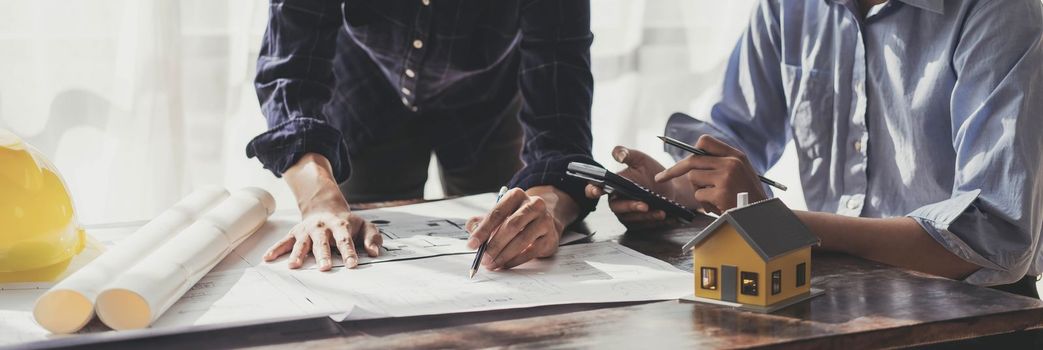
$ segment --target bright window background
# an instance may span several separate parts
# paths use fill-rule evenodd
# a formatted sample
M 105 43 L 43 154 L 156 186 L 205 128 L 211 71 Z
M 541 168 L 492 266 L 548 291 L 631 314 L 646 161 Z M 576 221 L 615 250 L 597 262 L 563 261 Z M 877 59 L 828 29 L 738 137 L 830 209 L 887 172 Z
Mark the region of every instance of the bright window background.
M 283 209 L 295 203 L 287 188 L 254 160 L 244 158 L 244 146 L 252 137 L 266 129 L 251 83 L 258 49 L 267 14 L 265 0 L 4 0 L 0 23 L 0 126 L 18 133 L 52 159 L 67 180 L 82 222 L 91 223 L 149 219 L 195 187 L 212 183 L 228 187 L 259 186 L 272 191 Z M 611 168 L 616 167 L 608 152 L 618 143 L 649 152 L 665 163 L 671 162 L 654 136 L 662 132 L 666 117 L 679 110 L 694 115 L 705 114 L 729 53 L 747 21 L 754 0 L 593 0 L 593 67 L 596 84 L 593 114 L 595 159 Z M 791 186 L 789 191 L 777 194 L 793 208 L 805 208 L 791 146 L 768 176 Z M 432 170 L 426 196 L 433 199 L 442 195 L 436 172 Z
M 93 223 L 144 219 L 156 214 L 198 185 L 217 184 L 233 188 L 251 185 L 271 189 L 283 207 L 294 204 L 287 188 L 255 161 L 244 157 L 244 144 L 266 128 L 252 87 L 254 65 L 267 14 L 266 0 L 6 0 L 0 16 L 0 111 L 0 126 L 16 132 L 51 158 L 63 174 L 73 194 L 82 222 Z M 595 103 L 593 113 L 596 159 L 610 167 L 616 167 L 608 153 L 617 143 L 648 151 L 665 162 L 671 162 L 654 136 L 661 133 L 667 116 L 674 111 L 703 114 L 722 73 L 726 57 L 746 23 L 754 1 L 668 0 L 593 0 Z M 770 175 L 796 188 L 798 180 L 789 158 Z M 783 194 L 793 206 L 803 207 L 799 188 Z M 440 197 L 440 186 L 428 186 L 427 197 Z M 438 181 L 434 171 L 430 181 Z

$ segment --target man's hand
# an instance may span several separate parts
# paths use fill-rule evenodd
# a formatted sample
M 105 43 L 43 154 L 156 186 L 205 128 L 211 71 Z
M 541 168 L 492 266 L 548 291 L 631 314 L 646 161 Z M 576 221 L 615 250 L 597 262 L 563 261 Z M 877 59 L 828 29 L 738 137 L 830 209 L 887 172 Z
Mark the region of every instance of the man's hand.
M 486 216 L 473 218 L 466 224 L 471 236 L 466 245 L 471 249 L 477 249 L 485 240 L 489 241 L 481 263 L 490 271 L 515 267 L 535 258 L 549 257 L 556 253 L 561 235 L 566 225 L 578 217 L 578 206 L 571 197 L 551 186 L 537 186 L 526 191 L 516 188 L 507 192 Z
M 291 229 L 283 239 L 273 245 L 264 256 L 264 260 L 269 262 L 290 252 L 289 267 L 293 270 L 302 266 L 309 253 L 314 254 L 320 271 L 329 271 L 332 266 L 330 245 L 335 246 L 339 252 L 346 267 L 353 268 L 359 264 L 354 242 L 360 238 L 364 240 L 365 251 L 372 257 L 379 256 L 382 238 L 377 228 L 360 217 L 351 213 L 346 200 L 333 177 L 328 160 L 321 155 L 307 154 L 285 172 L 284 177 L 297 199 L 302 215 L 302 221 Z
M 302 214 L 302 221 L 291 229 L 284 238 L 272 246 L 264 256 L 264 260 L 270 262 L 285 254 L 290 253 L 288 266 L 292 269 L 300 268 L 309 254 L 314 254 L 320 271 L 327 271 L 332 268 L 331 251 L 331 245 L 336 247 L 342 258 L 345 267 L 352 268 L 358 266 L 358 257 L 355 247 L 354 241 L 361 237 L 364 241 L 364 247 L 369 256 L 374 257 L 379 256 L 382 238 L 377 228 L 360 217 L 351 213 L 347 208 L 327 208 Z
M 660 183 L 668 183 L 683 178 L 687 181 L 694 190 L 694 198 L 705 211 L 717 213 L 736 207 L 736 194 L 747 191 L 751 202 L 763 200 L 767 198 L 758 176 L 744 153 L 708 135 L 702 135 L 694 146 L 717 156 L 704 156 L 690 155 L 670 168 L 655 175 L 655 182 Z
M 663 171 L 664 167 L 654 159 L 643 152 L 628 149 L 622 146 L 617 146 L 612 150 L 613 158 L 618 162 L 628 166 L 617 174 L 626 178 L 657 193 L 672 199 L 677 202 L 692 207 L 698 207 L 695 201 L 691 184 L 681 178 L 657 183 L 654 179 L 655 175 Z M 664 211 L 651 209 L 648 204 L 641 201 L 610 196 L 609 201 L 610 208 L 616 215 L 620 222 L 630 229 L 640 230 L 657 228 L 669 225 L 672 221 L 668 220 Z M 586 188 L 586 195 L 590 198 L 596 198 L 605 194 L 602 188 L 589 184 Z

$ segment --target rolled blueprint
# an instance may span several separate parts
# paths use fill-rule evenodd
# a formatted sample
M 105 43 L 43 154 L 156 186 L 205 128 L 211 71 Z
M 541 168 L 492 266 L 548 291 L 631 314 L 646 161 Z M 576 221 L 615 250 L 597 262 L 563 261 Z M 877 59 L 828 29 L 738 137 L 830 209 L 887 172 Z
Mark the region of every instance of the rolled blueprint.
M 203 213 L 212 208 L 229 195 L 227 191 L 216 186 L 198 189 L 162 213 L 93 261 L 55 285 L 37 300 L 33 309 L 33 315 L 37 323 L 50 332 L 60 334 L 73 333 L 84 327 L 93 318 L 95 299 L 104 286 L 114 281 L 119 273 L 143 258 L 176 234 L 200 218 Z
M 146 328 L 153 322 L 207 273 L 243 241 L 264 224 L 275 208 L 274 198 L 267 192 L 258 188 L 245 188 L 234 193 L 197 221 L 136 264 L 110 284 L 99 294 L 95 308 L 102 322 L 114 329 L 121 330 Z

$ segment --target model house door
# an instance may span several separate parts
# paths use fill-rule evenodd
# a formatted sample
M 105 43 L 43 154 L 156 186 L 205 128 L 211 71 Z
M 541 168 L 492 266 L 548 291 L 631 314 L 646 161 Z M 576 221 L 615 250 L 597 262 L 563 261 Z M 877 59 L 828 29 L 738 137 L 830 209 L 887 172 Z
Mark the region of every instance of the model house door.
M 738 284 L 737 279 L 737 266 L 721 265 L 721 301 L 736 302 L 737 300 L 737 288 Z

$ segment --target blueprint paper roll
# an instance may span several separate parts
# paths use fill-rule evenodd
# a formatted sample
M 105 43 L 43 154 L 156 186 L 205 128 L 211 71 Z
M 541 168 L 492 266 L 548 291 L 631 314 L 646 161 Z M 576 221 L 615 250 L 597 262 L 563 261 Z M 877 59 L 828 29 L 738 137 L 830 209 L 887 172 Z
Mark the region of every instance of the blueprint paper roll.
M 114 247 L 66 278 L 50 289 L 36 301 L 33 310 L 33 316 L 38 324 L 52 333 L 61 334 L 73 333 L 83 328 L 93 318 L 95 299 L 104 286 L 114 281 L 118 274 L 147 255 L 195 221 L 205 212 L 215 206 L 229 195 L 223 188 L 205 187 L 193 192 L 130 235 Z
M 236 192 L 205 214 L 197 221 L 143 259 L 109 285 L 99 294 L 95 308 L 102 322 L 114 329 L 120 330 L 145 328 L 150 325 L 239 244 L 262 226 L 275 209 L 274 198 L 267 192 L 258 188 L 246 188 Z

